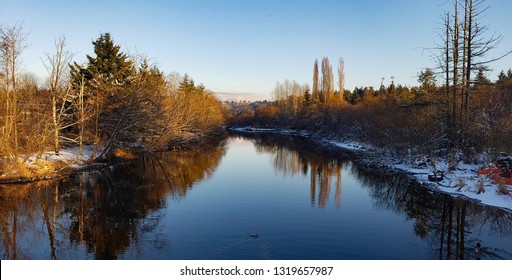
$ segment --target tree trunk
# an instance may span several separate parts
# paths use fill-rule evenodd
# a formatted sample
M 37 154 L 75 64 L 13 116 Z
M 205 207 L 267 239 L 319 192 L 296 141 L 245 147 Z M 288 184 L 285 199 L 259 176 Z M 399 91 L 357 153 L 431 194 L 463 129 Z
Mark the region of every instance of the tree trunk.
M 464 0 L 464 12 L 463 35 L 463 43 L 462 48 L 463 46 L 462 67 L 462 79 L 461 84 L 462 82 L 461 92 L 460 115 L 460 119 L 463 124 L 463 127 L 465 127 L 465 114 L 467 113 L 465 109 L 465 101 L 467 97 L 468 88 L 469 90 L 467 79 L 467 73 L 469 69 L 467 62 L 467 53 L 469 48 L 468 41 L 468 35 L 467 37 L 468 29 L 468 0 Z
M 84 94 L 84 78 L 82 75 L 81 85 L 80 83 L 79 102 L 79 122 L 80 126 L 79 131 L 79 155 L 83 157 L 83 144 L 84 124 L 84 102 L 83 98 Z
M 14 148 L 14 152 L 15 162 L 18 163 L 19 161 L 18 137 L 17 120 L 18 112 L 18 108 L 17 83 L 15 71 L 16 67 L 16 58 L 14 42 L 12 47 L 11 45 L 11 52 L 12 57 L 10 61 L 11 63 L 11 74 L 12 94 L 12 98 L 13 98 L 11 106 L 12 106 L 12 117 L 11 115 L 12 123 L 12 128 L 14 135 L 13 134 Z
M 466 64 L 467 69 L 466 74 L 466 88 L 467 88 L 464 108 L 465 110 L 466 121 L 470 120 L 469 119 L 469 101 L 470 97 L 469 92 L 471 82 L 472 54 L 472 32 L 473 24 L 472 26 L 473 20 L 473 0 L 465 0 L 469 1 L 469 5 L 467 14 L 469 18 L 468 17 L 467 38 L 468 36 L 467 43 L 467 50 L 466 57 L 467 55 Z
M 59 155 L 59 126 L 57 118 L 57 111 L 56 93 L 53 89 L 52 92 L 52 113 L 54 132 L 54 150 L 56 155 Z
M 454 132 L 457 133 L 458 126 L 457 113 L 457 98 L 459 83 L 458 79 L 459 55 L 459 34 L 458 11 L 458 0 L 455 0 L 454 22 L 453 25 L 454 31 L 453 36 L 452 53 L 453 59 L 452 63 L 453 67 L 452 80 L 453 80 L 452 85 L 453 85 L 452 92 L 452 117 Z M 459 140 L 456 134 L 455 136 L 455 143 Z
M 448 130 L 448 134 L 452 143 L 454 138 L 453 116 L 451 113 L 451 109 L 450 86 L 450 60 L 449 56 L 450 52 L 450 16 L 447 11 L 445 21 L 445 48 L 444 46 L 445 54 L 444 68 L 445 72 L 445 82 L 446 104 L 446 118 Z

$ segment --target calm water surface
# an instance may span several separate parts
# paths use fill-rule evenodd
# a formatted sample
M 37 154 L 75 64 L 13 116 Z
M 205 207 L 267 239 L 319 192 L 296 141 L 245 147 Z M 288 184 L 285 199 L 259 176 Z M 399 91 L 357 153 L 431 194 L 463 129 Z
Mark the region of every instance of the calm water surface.
M 512 213 L 428 191 L 397 176 L 389 176 L 361 170 L 346 156 L 325 151 L 299 137 L 255 136 L 232 136 L 219 144 L 193 151 L 171 152 L 135 160 L 100 171 L 81 173 L 62 181 L 20 186 L 4 186 L 0 188 L 0 217 L 2 226 L 0 248 L 2 259 L 341 259 L 400 259 L 473 259 L 473 248 L 478 241 L 483 245 L 482 259 L 512 259 Z

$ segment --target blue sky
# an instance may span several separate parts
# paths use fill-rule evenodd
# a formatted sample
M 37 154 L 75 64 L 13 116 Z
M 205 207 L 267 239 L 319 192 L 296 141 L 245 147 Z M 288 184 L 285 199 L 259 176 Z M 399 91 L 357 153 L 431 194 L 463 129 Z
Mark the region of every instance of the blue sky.
M 385 85 L 390 83 L 392 75 L 396 84 L 416 85 L 417 74 L 422 68 L 436 66 L 429 54 L 422 49 L 435 47 L 436 29 L 440 26 L 442 10 L 451 9 L 451 0 L 426 0 L 296 1 L 224 1 L 220 0 L 144 1 L 66 1 L 48 0 L 44 1 L 0 0 L 0 24 L 7 26 L 22 23 L 25 31 L 29 33 L 28 40 L 29 46 L 23 54 L 23 70 L 32 72 L 43 79 L 46 73 L 41 60 L 47 52 L 52 54 L 54 39 L 64 34 L 77 62 L 85 62 L 85 54 L 93 54 L 92 43 L 101 33 L 110 32 L 116 42 L 128 53 L 142 53 L 153 59 L 165 73 L 176 72 L 189 74 L 196 82 L 203 83 L 207 88 L 233 98 L 268 99 L 277 81 L 290 80 L 311 84 L 314 60 L 329 57 L 334 69 L 339 56 L 345 60 L 346 88 L 352 89 L 356 86 L 379 86 L 383 76 Z M 504 36 L 496 55 L 512 47 L 511 18 L 512 0 L 489 0 L 485 3 L 490 6 L 482 23 L 490 25 L 490 33 L 496 31 Z M 490 66 L 496 71 L 489 73 L 490 80 L 495 80 L 498 71 L 512 67 L 512 55 Z

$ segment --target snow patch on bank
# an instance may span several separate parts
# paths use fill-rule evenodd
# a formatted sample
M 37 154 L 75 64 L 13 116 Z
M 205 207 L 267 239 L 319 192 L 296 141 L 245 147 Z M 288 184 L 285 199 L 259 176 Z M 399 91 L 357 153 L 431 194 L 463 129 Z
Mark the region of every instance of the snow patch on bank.
M 235 128 L 230 128 L 231 131 L 239 132 L 252 133 L 272 133 L 282 135 L 297 136 L 301 136 L 308 137 L 312 134 L 306 131 L 300 131 L 291 129 L 287 129 L 279 128 L 281 129 L 269 128 L 245 127 L 237 127 Z
M 347 150 L 356 151 L 365 151 L 367 150 L 364 146 L 359 143 L 352 141 L 345 141 L 347 142 L 332 140 L 326 140 L 326 143 L 333 146 Z
M 20 157 L 19 164 L 13 164 L 7 165 L 4 169 L 0 170 L 0 179 L 3 183 L 26 182 L 30 182 L 39 180 L 52 178 L 61 171 L 69 168 L 74 169 L 78 169 L 87 165 L 91 160 L 94 155 L 96 147 L 95 145 L 88 145 L 83 147 L 81 155 L 79 147 L 74 147 L 61 149 L 57 155 L 54 151 L 49 151 L 41 153 L 22 156 Z
M 448 164 L 445 160 L 441 160 L 437 165 L 436 170 L 444 172 L 444 180 L 437 182 L 431 182 L 428 178 L 428 174 L 433 174 L 435 167 L 427 167 L 419 168 L 410 163 L 406 163 L 391 165 L 394 168 L 408 173 L 415 177 L 418 182 L 431 189 L 445 193 L 453 196 L 470 199 L 476 201 L 481 204 L 502 208 L 512 212 L 512 186 L 507 186 L 509 193 L 508 195 L 498 194 L 498 183 L 484 175 L 478 175 L 478 171 L 485 164 L 468 164 L 461 162 L 457 163 L 455 169 L 448 171 Z M 479 184 L 483 184 L 483 192 L 480 192 Z
M 80 155 L 79 147 L 66 148 L 60 150 L 58 155 L 53 151 L 44 152 L 39 158 L 39 160 L 44 160 L 53 163 L 61 162 L 67 165 L 72 168 L 78 168 L 91 159 L 95 150 L 96 146 L 92 145 L 83 146 L 82 155 Z M 38 155 L 32 155 L 27 159 L 27 164 L 30 165 L 36 164 L 38 160 Z

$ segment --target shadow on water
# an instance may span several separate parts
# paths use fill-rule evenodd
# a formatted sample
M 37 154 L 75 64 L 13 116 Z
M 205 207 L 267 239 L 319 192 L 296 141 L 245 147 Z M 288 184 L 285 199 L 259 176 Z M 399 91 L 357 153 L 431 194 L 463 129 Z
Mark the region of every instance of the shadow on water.
M 163 153 L 148 157 L 142 157 L 97 171 L 78 173 L 63 181 L 45 182 L 30 185 L 10 186 L 0 186 L 0 212 L 1 234 L 0 249 L 2 259 L 114 259 L 121 257 L 135 259 L 140 258 L 142 250 L 170 250 L 171 244 L 167 237 L 159 231 L 162 211 L 169 197 L 179 201 L 194 184 L 205 179 L 214 172 L 225 152 L 225 141 L 193 150 Z

